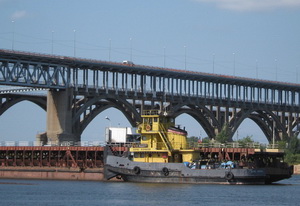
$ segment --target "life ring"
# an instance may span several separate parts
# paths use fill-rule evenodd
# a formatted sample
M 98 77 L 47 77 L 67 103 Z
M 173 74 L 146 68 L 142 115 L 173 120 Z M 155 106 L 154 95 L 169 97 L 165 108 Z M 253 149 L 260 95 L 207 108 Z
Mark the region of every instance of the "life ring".
M 140 174 L 141 169 L 137 166 L 136 165 L 133 169 L 134 173 L 136 174 Z
M 163 174 L 166 176 L 170 175 L 169 174 L 169 172 L 168 168 L 164 167 L 162 170 Z
M 234 176 L 232 172 L 227 172 L 225 175 L 225 179 L 227 180 L 231 180 L 235 177 Z
M 148 124 L 146 127 L 146 130 L 149 131 L 151 130 L 151 125 Z

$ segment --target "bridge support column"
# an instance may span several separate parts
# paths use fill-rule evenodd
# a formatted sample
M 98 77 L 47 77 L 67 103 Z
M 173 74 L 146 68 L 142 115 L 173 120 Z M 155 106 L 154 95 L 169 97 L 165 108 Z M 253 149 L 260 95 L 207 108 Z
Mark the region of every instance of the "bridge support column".
M 73 89 L 69 88 L 64 91 L 49 91 L 47 98 L 47 129 L 46 133 L 48 141 L 60 143 L 66 141 L 73 141 L 75 142 L 80 141 L 80 135 L 73 133 L 72 128 L 72 105 L 73 93 Z
M 288 123 L 287 121 L 288 125 L 287 130 L 289 131 L 287 131 L 289 138 L 292 138 L 294 134 L 293 133 L 292 129 L 293 129 L 292 125 L 293 121 L 293 116 L 292 112 L 289 112 L 288 115 Z

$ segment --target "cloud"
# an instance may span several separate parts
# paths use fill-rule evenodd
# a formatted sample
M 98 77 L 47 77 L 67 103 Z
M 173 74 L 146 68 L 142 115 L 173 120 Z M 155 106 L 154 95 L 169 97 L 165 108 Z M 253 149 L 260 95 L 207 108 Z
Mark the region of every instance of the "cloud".
M 15 20 L 23 18 L 27 16 L 27 12 L 23 10 L 21 11 L 16 11 L 12 14 L 11 18 L 13 19 L 11 20 Z
M 217 7 L 224 9 L 232 10 L 237 11 L 261 11 L 278 9 L 283 8 L 294 8 L 299 7 L 300 9 L 300 0 L 193 0 L 195 1 L 209 3 L 213 3 L 217 5 Z

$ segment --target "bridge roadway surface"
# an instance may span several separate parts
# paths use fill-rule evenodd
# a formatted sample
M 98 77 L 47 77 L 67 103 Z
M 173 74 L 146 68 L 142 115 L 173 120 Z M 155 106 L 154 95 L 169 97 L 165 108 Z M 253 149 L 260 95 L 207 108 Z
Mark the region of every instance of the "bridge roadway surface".
M 203 128 L 210 138 L 214 138 L 226 127 L 230 140 L 241 123 L 247 118 L 253 120 L 262 130 L 271 143 L 274 135 L 276 141 L 289 138 L 299 133 L 300 93 L 300 85 L 296 84 L 214 74 L 156 67 L 118 63 L 87 59 L 5 50 L 0 50 L 0 85 L 18 87 L 22 88 L 9 89 L 0 91 L 0 115 L 18 102 L 26 100 L 31 101 L 47 111 L 47 131 L 39 136 L 43 142 L 52 141 L 80 141 L 80 136 L 89 123 L 101 112 L 111 107 L 116 108 L 121 111 L 131 124 L 135 127 L 137 122 L 141 122 L 141 111 L 148 109 L 158 109 L 162 111 L 167 111 L 169 115 L 175 118 L 184 113 L 191 115 Z M 47 89 L 47 95 L 36 96 L 23 93 L 24 89 L 30 90 Z

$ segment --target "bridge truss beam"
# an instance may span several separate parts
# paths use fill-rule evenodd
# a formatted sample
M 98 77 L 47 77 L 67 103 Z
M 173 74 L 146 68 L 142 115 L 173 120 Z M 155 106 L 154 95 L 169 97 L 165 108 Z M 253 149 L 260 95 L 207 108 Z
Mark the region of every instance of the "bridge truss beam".
M 107 108 L 114 107 L 122 111 L 132 125 L 140 120 L 139 112 L 147 107 L 156 108 L 170 112 L 175 116 L 184 113 L 188 113 L 202 125 L 209 136 L 213 138 L 222 128 L 224 124 L 228 124 L 232 135 L 244 119 L 251 118 L 263 131 L 270 138 L 271 133 L 276 134 L 278 139 L 296 134 L 298 130 L 300 107 L 300 86 L 297 84 L 277 82 L 197 72 L 136 65 L 125 65 L 117 63 L 60 56 L 47 55 L 4 50 L 0 50 L 0 85 L 10 85 L 39 88 L 47 88 L 51 92 L 55 91 L 59 93 L 71 89 L 74 94 L 68 99 L 72 112 L 71 118 L 68 118 L 72 127 L 72 133 L 80 135 L 89 122 L 98 114 Z M 2 112 L 6 110 L 3 106 Z M 273 133 L 274 124 L 276 128 Z

